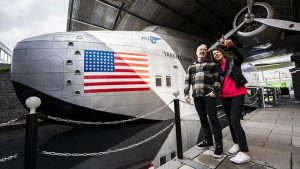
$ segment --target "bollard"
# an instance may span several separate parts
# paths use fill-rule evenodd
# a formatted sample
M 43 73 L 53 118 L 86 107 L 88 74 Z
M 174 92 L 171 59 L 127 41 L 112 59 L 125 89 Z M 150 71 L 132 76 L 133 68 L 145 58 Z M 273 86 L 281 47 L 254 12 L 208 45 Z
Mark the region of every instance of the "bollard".
M 174 104 L 175 118 L 176 134 L 177 149 L 178 159 L 183 159 L 182 141 L 181 128 L 180 113 L 179 100 L 180 99 L 174 99 Z
M 40 106 L 41 102 L 41 100 L 37 97 L 31 97 L 27 99 L 25 103 L 28 108 L 30 108 L 30 114 L 29 112 L 26 116 L 26 125 L 25 144 L 25 148 L 24 165 L 25 169 L 36 169 L 36 160 L 37 140 L 37 127 L 38 127 L 37 123 L 37 119 L 36 108 Z

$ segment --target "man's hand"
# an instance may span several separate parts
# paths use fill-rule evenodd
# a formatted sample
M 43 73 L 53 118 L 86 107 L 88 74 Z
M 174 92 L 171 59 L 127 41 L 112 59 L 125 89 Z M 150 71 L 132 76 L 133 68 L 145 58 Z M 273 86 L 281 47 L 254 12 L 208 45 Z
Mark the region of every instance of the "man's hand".
M 212 92 L 210 92 L 209 95 L 211 97 L 216 97 L 216 95 Z
M 191 101 L 191 99 L 189 95 L 186 95 L 185 97 L 185 101 L 188 103 L 192 102 Z

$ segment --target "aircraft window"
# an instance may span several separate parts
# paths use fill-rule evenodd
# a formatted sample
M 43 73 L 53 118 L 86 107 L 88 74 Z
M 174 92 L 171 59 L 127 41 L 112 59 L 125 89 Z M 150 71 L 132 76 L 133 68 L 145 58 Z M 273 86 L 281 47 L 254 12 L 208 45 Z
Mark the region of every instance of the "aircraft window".
M 160 166 L 166 163 L 166 156 L 164 156 L 160 158 Z
M 162 86 L 162 79 L 160 75 L 157 75 L 155 76 L 156 80 L 156 86 Z
M 171 155 L 171 159 L 175 158 L 176 156 L 176 152 L 172 152 Z
M 75 55 L 81 55 L 80 51 L 75 51 Z
M 72 81 L 71 80 L 67 80 L 67 85 L 71 85 L 72 83 Z
M 67 63 L 67 65 L 72 65 L 74 63 L 70 60 L 68 60 Z
M 78 39 L 83 39 L 83 37 L 79 35 L 75 38 Z
M 171 76 L 166 76 L 166 86 L 171 86 Z
M 74 46 L 74 43 L 73 42 L 69 42 L 68 45 L 69 46 Z
M 75 91 L 75 95 L 80 95 L 80 91 Z
M 82 73 L 78 70 L 76 70 L 74 74 L 76 75 L 80 75 Z

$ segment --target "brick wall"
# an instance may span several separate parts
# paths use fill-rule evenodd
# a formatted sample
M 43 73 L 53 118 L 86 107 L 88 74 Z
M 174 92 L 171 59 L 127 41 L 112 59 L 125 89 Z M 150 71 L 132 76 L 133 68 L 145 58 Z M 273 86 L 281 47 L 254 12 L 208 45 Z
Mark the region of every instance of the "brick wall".
M 0 73 L 0 123 L 6 122 L 6 121 L 18 118 L 22 115 L 26 113 L 27 111 L 20 102 L 17 97 L 14 91 L 14 89 L 10 79 L 10 73 Z

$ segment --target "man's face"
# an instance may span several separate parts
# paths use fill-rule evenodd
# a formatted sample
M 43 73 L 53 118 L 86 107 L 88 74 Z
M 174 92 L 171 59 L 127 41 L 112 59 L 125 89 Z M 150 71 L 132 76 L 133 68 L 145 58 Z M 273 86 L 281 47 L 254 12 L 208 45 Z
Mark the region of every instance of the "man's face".
M 205 58 L 207 54 L 207 46 L 205 45 L 200 45 L 197 49 L 197 53 L 195 54 L 199 57 L 197 58 L 201 57 L 199 58 Z

